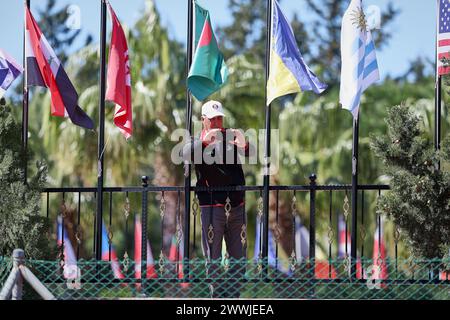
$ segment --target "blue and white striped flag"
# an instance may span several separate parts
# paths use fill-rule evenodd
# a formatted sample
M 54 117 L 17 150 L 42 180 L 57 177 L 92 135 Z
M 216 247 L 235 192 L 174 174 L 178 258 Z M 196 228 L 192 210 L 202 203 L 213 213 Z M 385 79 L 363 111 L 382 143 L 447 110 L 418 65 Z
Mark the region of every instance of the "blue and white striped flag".
M 349 7 L 343 17 L 341 33 L 341 56 L 342 62 L 341 73 L 340 102 L 344 108 L 349 110 L 353 115 L 354 119 L 358 117 L 361 95 L 371 84 L 380 79 L 379 72 L 374 43 L 363 11 L 361 0 L 352 0 Z
M 13 58 L 0 49 L 0 98 L 2 98 L 7 90 L 15 79 L 23 72 L 23 68 L 19 64 L 15 62 Z

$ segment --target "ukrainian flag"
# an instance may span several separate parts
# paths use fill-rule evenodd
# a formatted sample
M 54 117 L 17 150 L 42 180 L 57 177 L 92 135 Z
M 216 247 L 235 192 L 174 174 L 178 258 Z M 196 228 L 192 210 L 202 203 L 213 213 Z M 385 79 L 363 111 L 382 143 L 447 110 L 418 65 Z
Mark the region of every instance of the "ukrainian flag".
M 318 94 L 322 93 L 328 86 L 321 82 L 305 63 L 296 42 L 294 34 L 291 27 L 278 4 L 276 0 L 272 0 L 272 19 L 271 44 L 269 71 L 269 77 L 267 85 L 267 106 L 276 98 L 287 94 L 305 91 L 313 91 Z

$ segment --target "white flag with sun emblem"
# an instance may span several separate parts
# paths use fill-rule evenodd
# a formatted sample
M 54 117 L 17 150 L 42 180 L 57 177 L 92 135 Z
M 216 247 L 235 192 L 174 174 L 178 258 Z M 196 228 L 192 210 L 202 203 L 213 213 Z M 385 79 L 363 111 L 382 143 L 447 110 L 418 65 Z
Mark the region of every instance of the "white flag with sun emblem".
M 374 43 L 363 11 L 361 0 L 352 0 L 349 7 L 343 17 L 341 33 L 341 56 L 342 62 L 341 73 L 340 102 L 344 108 L 350 111 L 355 119 L 358 117 L 361 95 L 371 84 L 380 79 L 379 72 Z

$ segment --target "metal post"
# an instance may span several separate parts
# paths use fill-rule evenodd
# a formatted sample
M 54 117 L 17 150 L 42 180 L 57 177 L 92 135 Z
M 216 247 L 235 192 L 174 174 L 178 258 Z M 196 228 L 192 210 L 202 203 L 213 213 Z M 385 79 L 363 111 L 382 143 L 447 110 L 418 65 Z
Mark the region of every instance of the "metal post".
M 271 154 L 270 145 L 270 136 L 271 104 L 266 105 L 265 122 L 265 132 L 264 167 L 263 192 L 263 216 L 262 245 L 263 271 L 264 276 L 267 276 L 268 270 L 267 266 L 268 248 L 269 213 L 269 196 L 270 174 L 270 158 Z M 267 25 L 266 56 L 265 66 L 266 72 L 266 86 L 267 86 L 269 75 L 271 36 L 271 32 L 272 26 L 271 22 L 272 10 L 272 0 L 267 0 L 267 14 L 266 21 Z M 267 102 L 267 90 L 265 90 L 265 96 Z
M 435 150 L 438 151 L 440 150 L 441 134 L 441 104 L 442 100 L 441 95 L 441 88 L 442 80 L 441 76 L 437 76 L 436 86 L 435 111 L 435 130 L 434 134 Z M 440 162 L 438 162 L 437 167 L 438 170 L 440 170 Z
M 22 124 L 22 144 L 25 158 L 24 169 L 24 183 L 27 184 L 27 174 L 28 154 L 27 150 L 28 146 L 28 124 L 29 102 L 29 95 L 27 83 L 27 70 L 26 43 L 27 39 L 26 28 L 26 16 L 24 21 L 23 58 L 24 73 L 23 80 L 23 101 Z M 30 0 L 25 0 L 24 4 L 25 4 L 28 9 L 30 8 Z
M 12 300 L 22 300 L 23 292 L 23 278 L 21 272 L 19 272 L 16 278 L 16 280 L 12 290 Z M 13 252 L 13 268 L 16 268 L 20 270 L 19 268 L 24 264 L 25 257 L 24 252 L 24 250 L 20 249 L 15 249 Z
M 359 131 L 359 116 L 353 119 L 353 133 L 352 168 L 352 219 L 351 242 L 351 276 L 356 279 L 357 238 L 357 202 L 358 180 L 358 153 Z
M 314 276 L 315 264 L 315 251 L 316 239 L 315 224 L 315 220 L 316 202 L 315 204 L 316 196 L 316 181 L 317 177 L 314 173 L 309 176 L 310 182 L 310 188 L 311 186 L 310 193 L 310 224 L 309 255 L 312 273 Z
M 141 230 L 141 279 L 146 279 L 147 275 L 147 230 L 148 198 L 148 193 L 146 188 L 148 187 L 148 176 L 142 176 L 142 186 L 144 190 L 142 192 L 142 201 Z
M 98 153 L 98 170 L 97 193 L 97 200 L 95 246 L 95 252 L 96 260 L 101 261 L 102 235 L 102 229 L 103 197 L 103 185 L 104 181 L 103 177 L 104 163 L 104 144 L 105 100 L 106 60 L 106 11 L 107 9 L 105 0 L 101 0 L 101 17 L 100 40 L 100 57 L 101 61 L 100 68 L 100 80 L 99 119 Z
M 438 64 L 439 64 L 438 40 L 438 36 L 440 31 L 439 28 L 440 20 L 439 22 L 440 10 L 440 1 L 438 0 L 437 3 L 437 10 L 436 17 L 437 21 L 436 28 L 436 43 L 435 47 L 436 71 L 435 96 L 435 125 L 434 136 L 435 150 L 438 151 L 440 150 L 441 126 L 441 78 L 439 74 L 439 68 Z M 440 162 L 438 162 L 436 166 L 436 170 L 440 170 Z
M 190 195 L 191 187 L 191 167 L 190 162 L 185 164 L 187 167 L 184 183 L 185 204 L 184 225 L 184 248 L 183 257 L 186 262 L 189 261 L 190 253 L 190 205 L 191 199 Z M 187 75 L 192 64 L 193 42 L 193 28 L 194 24 L 193 17 L 193 0 L 188 0 L 188 10 L 187 43 Z M 189 136 L 192 137 L 192 100 L 190 91 L 187 88 L 186 95 L 186 129 L 189 133 Z M 189 263 L 183 263 L 183 274 L 186 279 L 189 275 Z

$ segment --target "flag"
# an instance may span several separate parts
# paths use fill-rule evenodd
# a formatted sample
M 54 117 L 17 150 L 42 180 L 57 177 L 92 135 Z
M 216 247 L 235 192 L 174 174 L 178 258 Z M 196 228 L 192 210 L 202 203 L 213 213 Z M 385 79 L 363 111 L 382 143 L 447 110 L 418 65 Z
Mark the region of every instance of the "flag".
M 347 224 L 343 217 L 339 214 L 338 231 L 338 258 L 346 258 L 351 256 L 351 236 L 347 229 Z M 357 257 L 356 266 L 356 276 L 358 279 L 362 279 L 362 265 L 361 260 Z M 365 271 L 364 274 L 365 276 Z
M 346 223 L 344 219 L 341 215 L 339 215 L 338 230 L 339 228 L 338 235 L 339 239 L 338 240 L 338 258 L 345 258 L 350 256 L 351 254 L 351 239 L 350 234 L 346 229 Z
M 0 99 L 3 97 L 6 91 L 17 77 L 22 74 L 23 70 L 22 66 L 21 66 L 10 56 L 7 53 L 0 49 Z
M 195 52 L 188 76 L 187 85 L 194 97 L 199 100 L 203 100 L 221 88 L 226 83 L 228 76 L 228 70 L 222 54 L 219 49 L 211 24 L 209 12 L 200 6 L 194 1 L 195 10 L 194 11 L 194 32 L 195 36 L 194 43 Z
M 128 49 L 126 38 L 123 29 L 114 11 L 108 1 L 108 6 L 112 22 L 112 31 L 107 74 L 107 81 L 106 100 L 116 103 L 114 118 L 114 122 L 126 139 L 130 138 L 132 134 L 132 115 L 131 92 L 131 82 L 130 65 Z
M 341 39 L 341 54 L 342 64 L 341 71 L 340 102 L 343 107 L 351 112 L 354 118 L 358 117 L 361 96 L 368 87 L 380 78 L 374 43 L 363 11 L 361 0 L 352 0 L 342 20 Z
M 386 261 L 386 251 L 384 237 L 384 220 L 382 216 L 380 219 L 380 224 L 377 228 L 375 232 L 374 238 L 373 257 L 373 267 L 374 265 L 372 276 L 373 279 L 388 279 L 388 273 Z
M 27 74 L 27 86 L 40 86 L 48 88 L 51 94 L 51 115 L 62 117 L 68 116 L 74 124 L 89 129 L 94 129 L 94 123 L 89 117 L 78 105 L 78 95 L 55 53 L 37 24 L 29 9 L 25 6 L 26 16 L 26 52 Z
M 298 47 L 296 41 L 293 31 L 276 0 L 273 0 L 272 15 L 272 28 L 270 40 L 271 44 L 269 71 L 269 78 L 267 84 L 267 106 L 276 98 L 287 94 L 305 91 L 313 91 L 318 94 L 322 93 L 328 86 L 321 82 L 305 63 Z
M 142 256 L 141 258 L 142 244 L 142 227 L 140 217 L 139 215 L 135 215 L 135 225 L 134 238 L 135 248 L 134 252 L 135 270 L 135 278 L 140 280 L 141 276 L 141 264 Z M 147 267 L 146 278 L 157 278 L 157 274 L 155 268 L 154 261 L 150 244 L 147 239 Z
M 438 0 L 438 20 L 437 29 L 438 27 L 437 36 L 437 70 L 439 76 L 449 74 L 450 72 L 450 66 L 446 65 L 441 61 L 443 58 L 450 59 L 450 0 Z
M 77 258 L 66 229 L 63 225 L 63 220 L 61 216 L 57 216 L 57 246 L 64 246 L 63 250 L 64 258 L 64 263 L 63 272 L 64 278 L 69 279 L 78 279 L 80 272 L 77 265 Z
M 108 237 L 104 223 L 102 221 L 102 248 L 101 257 L 102 261 L 110 261 L 111 263 L 111 267 L 115 278 L 119 279 L 123 279 L 125 278 L 121 270 L 117 255 L 114 247 L 112 242 L 110 246 Z
M 178 279 L 183 279 L 184 277 L 183 268 L 183 264 L 184 246 L 183 235 L 181 238 L 179 248 L 177 246 L 177 240 L 175 235 L 173 235 L 171 245 L 169 252 L 169 261 L 177 263 L 176 264 L 176 268 L 178 268 Z M 190 285 L 189 284 L 188 282 L 179 283 L 182 288 L 186 288 Z M 177 256 L 177 252 L 178 250 L 178 254 Z

